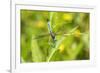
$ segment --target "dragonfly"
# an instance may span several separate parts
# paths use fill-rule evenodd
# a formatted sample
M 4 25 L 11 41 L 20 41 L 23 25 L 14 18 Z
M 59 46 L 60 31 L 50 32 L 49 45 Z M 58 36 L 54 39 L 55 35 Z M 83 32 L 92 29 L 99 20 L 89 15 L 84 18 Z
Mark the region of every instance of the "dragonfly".
M 58 32 L 58 33 L 53 32 L 53 31 L 50 25 L 50 21 L 49 20 L 47 24 L 49 33 L 41 34 L 33 38 L 34 39 L 38 39 L 43 38 L 47 36 L 50 36 L 55 44 L 56 40 L 57 42 L 56 35 L 59 35 L 68 36 L 73 34 L 73 30 L 74 32 L 79 26 L 79 25 L 74 28 L 68 33 L 66 33 L 62 34 Z

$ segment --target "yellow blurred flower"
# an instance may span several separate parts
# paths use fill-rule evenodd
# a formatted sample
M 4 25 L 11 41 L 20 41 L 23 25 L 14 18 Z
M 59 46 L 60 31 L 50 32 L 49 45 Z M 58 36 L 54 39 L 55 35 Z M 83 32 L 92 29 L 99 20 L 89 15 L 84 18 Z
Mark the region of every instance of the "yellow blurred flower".
M 73 19 L 73 15 L 70 13 L 65 13 L 67 14 L 63 14 L 63 19 L 69 21 L 71 21 Z
M 75 37 L 78 37 L 79 38 L 81 34 L 80 30 L 77 29 L 74 33 Z
M 45 27 L 45 23 L 42 21 L 38 21 L 37 20 L 36 25 L 38 28 L 42 28 Z
M 64 50 L 64 44 L 61 44 L 59 48 L 59 52 L 62 53 Z

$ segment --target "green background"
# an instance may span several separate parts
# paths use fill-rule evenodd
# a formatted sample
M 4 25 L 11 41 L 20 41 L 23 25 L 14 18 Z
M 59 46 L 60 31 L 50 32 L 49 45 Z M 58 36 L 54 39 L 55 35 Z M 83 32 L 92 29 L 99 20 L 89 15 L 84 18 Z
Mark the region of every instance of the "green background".
M 45 11 L 27 10 L 23 10 L 25 9 L 21 10 L 20 11 L 20 15 L 21 23 L 20 21 L 21 30 L 21 34 L 20 38 L 21 38 L 20 42 L 21 42 L 20 46 L 21 54 L 21 62 L 23 63 L 38 62 L 42 62 L 59 61 L 76 60 L 89 60 L 89 48 L 90 50 L 89 41 L 89 22 L 89 17 L 90 17 L 89 13 L 77 12 L 63 12 Z M 56 39 L 56 42 L 54 43 L 52 38 L 51 37 L 49 33 L 48 26 L 48 20 L 50 23 L 50 27 L 51 25 L 52 31 L 59 34 L 55 35 Z M 71 35 L 66 36 L 63 34 L 69 34 Z M 74 29 L 75 28 L 77 29 Z

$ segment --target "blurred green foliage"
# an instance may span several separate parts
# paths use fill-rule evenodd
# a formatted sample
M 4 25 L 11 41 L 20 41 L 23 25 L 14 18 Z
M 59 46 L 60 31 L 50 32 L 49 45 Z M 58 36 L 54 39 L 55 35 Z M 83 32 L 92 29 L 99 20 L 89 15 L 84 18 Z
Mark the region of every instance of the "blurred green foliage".
M 22 63 L 31 62 L 42 62 L 59 61 L 76 60 L 88 60 L 89 58 L 89 48 L 90 50 L 89 41 L 89 13 L 75 12 L 61 12 L 45 11 L 27 10 L 21 10 L 20 13 L 21 17 L 20 15 L 21 24 L 20 22 L 21 30 L 21 45 L 20 43 L 21 51 L 21 61 Z M 48 20 L 50 21 L 50 25 L 54 33 L 58 33 L 58 35 L 55 35 L 56 39 L 56 43 L 53 43 L 53 41 L 49 33 L 48 26 Z M 63 35 L 65 34 L 72 34 L 70 35 Z M 72 29 L 77 28 L 74 30 Z M 56 46 L 51 46 L 54 45 Z

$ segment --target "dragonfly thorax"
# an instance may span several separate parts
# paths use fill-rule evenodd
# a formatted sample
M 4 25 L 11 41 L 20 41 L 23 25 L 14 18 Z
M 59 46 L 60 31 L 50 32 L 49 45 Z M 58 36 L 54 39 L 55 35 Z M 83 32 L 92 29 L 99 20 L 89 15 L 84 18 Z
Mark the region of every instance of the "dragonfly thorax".
M 55 34 L 52 32 L 50 32 L 50 34 L 53 40 L 55 40 Z

